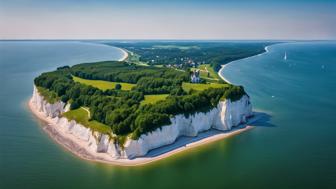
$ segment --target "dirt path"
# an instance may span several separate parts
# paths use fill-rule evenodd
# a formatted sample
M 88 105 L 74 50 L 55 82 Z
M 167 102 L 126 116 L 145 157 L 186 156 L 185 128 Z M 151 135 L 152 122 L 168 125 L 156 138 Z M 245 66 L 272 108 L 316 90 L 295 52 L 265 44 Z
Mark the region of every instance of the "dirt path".
M 86 111 L 87 111 L 88 115 L 88 118 L 91 118 L 90 112 L 88 108 L 80 107 L 83 109 Z

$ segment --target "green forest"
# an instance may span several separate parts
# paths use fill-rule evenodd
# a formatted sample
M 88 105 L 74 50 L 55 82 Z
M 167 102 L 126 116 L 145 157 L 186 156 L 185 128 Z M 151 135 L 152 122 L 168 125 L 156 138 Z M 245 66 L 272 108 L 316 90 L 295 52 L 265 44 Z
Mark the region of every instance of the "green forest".
M 267 42 L 257 42 L 253 41 L 249 42 L 233 41 L 183 41 L 185 42 L 177 41 L 164 42 L 152 41 L 139 41 L 137 42 L 107 42 L 106 44 L 126 49 L 139 55 L 139 61 L 151 65 L 178 65 L 183 68 L 187 68 L 191 66 L 190 63 L 194 63 L 198 65 L 203 64 L 210 64 L 215 71 L 219 71 L 222 65 L 232 61 L 255 55 L 266 51 L 264 47 L 273 43 Z
M 219 101 L 228 98 L 234 101 L 240 99 L 245 93 L 243 87 L 226 84 L 222 87 L 212 88 L 212 87 L 202 90 L 196 90 L 190 89 L 187 91 L 182 88 L 183 83 L 190 83 L 190 79 L 189 72 L 168 68 L 149 66 L 141 66 L 127 62 L 109 61 L 104 62 L 79 64 L 72 67 L 66 66 L 60 67 L 55 71 L 44 73 L 33 80 L 41 93 L 41 89 L 45 94 L 50 93 L 48 100 L 51 101 L 55 98 L 71 103 L 71 110 L 75 110 L 81 107 L 87 107 L 92 115 L 87 122 L 90 123 L 94 121 L 110 127 L 112 132 L 120 137 L 129 136 L 136 140 L 142 134 L 152 131 L 164 125 L 170 124 L 170 118 L 175 115 L 183 113 L 187 115 L 202 111 L 209 111 L 211 108 L 216 107 Z M 116 82 L 131 83 L 135 85 L 131 90 L 122 90 L 122 88 L 118 88 L 102 90 L 93 86 L 73 81 L 74 76 L 85 79 L 96 80 L 102 80 Z M 145 95 L 149 95 L 162 94 L 167 94 L 167 97 L 154 103 L 143 103 Z
M 55 71 L 44 73 L 35 78 L 34 82 L 40 92 L 48 102 L 53 103 L 58 100 L 71 104 L 70 109 L 64 116 L 71 118 L 87 126 L 103 132 L 117 135 L 121 140 L 128 136 L 136 140 L 142 134 L 152 131 L 164 125 L 169 125 L 172 117 L 178 114 L 190 115 L 199 112 L 206 112 L 217 106 L 219 101 L 227 99 L 234 101 L 239 100 L 245 93 L 244 88 L 226 83 L 216 74 L 221 65 L 234 60 L 258 54 L 264 52 L 264 47 L 270 43 L 264 42 L 175 42 L 140 42 L 129 43 L 121 42 L 106 43 L 127 50 L 129 57 L 124 61 L 106 61 L 59 67 Z M 191 72 L 198 69 L 201 73 L 199 83 L 191 83 Z M 86 114 L 86 110 L 90 112 L 90 117 Z

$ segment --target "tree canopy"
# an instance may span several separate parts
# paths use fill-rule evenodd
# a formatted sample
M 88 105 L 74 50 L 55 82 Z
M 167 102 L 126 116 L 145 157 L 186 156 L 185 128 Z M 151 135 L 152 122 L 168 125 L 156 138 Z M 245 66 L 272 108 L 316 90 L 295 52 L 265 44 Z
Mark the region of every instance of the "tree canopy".
M 221 99 L 230 98 L 232 101 L 239 100 L 245 92 L 242 86 L 225 85 L 221 88 L 210 88 L 199 91 L 194 90 L 184 91 L 182 87 L 182 82 L 189 82 L 189 72 L 178 70 L 171 68 L 148 66 L 141 66 L 126 62 L 120 62 L 106 61 L 103 62 L 80 64 L 71 67 L 65 66 L 59 68 L 55 71 L 44 73 L 37 77 L 34 81 L 35 85 L 53 92 L 62 101 L 71 103 L 70 109 L 76 109 L 82 106 L 88 107 L 91 114 L 91 119 L 109 126 L 114 134 L 121 136 L 130 135 L 136 139 L 142 134 L 152 131 L 164 125 L 170 124 L 170 118 L 175 115 L 180 114 L 191 114 L 202 111 L 208 111 L 216 106 Z M 103 91 L 92 86 L 82 84 L 74 81 L 72 75 L 87 79 L 94 79 L 118 82 L 136 83 L 136 87 L 129 91 L 120 90 L 122 86 L 117 84 L 114 89 L 110 89 Z M 168 97 L 155 103 L 141 104 L 144 99 L 144 95 L 169 94 Z

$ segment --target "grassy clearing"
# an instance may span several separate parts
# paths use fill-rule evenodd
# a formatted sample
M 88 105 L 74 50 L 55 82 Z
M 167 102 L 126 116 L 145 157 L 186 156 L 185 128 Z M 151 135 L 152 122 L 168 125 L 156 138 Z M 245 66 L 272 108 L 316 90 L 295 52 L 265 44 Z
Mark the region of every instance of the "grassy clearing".
M 60 99 L 57 94 L 53 91 L 49 91 L 48 89 L 41 87 L 37 87 L 38 92 L 40 93 L 48 103 L 52 104 L 60 100 Z
M 113 89 L 115 89 L 115 85 L 119 83 L 122 87 L 121 90 L 131 90 L 136 84 L 125 83 L 121 82 L 114 82 L 99 80 L 93 80 L 83 79 L 78 77 L 72 76 L 74 81 L 77 82 L 87 85 L 92 85 L 90 86 L 96 87 L 102 90 Z
M 93 121 L 89 121 L 88 113 L 85 109 L 81 108 L 77 108 L 79 109 L 71 110 L 69 111 L 64 113 L 63 116 L 70 120 L 75 120 L 76 122 L 81 124 L 86 127 L 90 128 L 95 131 L 98 131 L 102 133 L 110 133 L 112 132 L 110 127 L 106 125 L 101 123 L 94 120 Z
M 184 82 L 183 84 L 182 82 L 182 88 L 187 92 L 189 92 L 191 89 L 200 91 L 203 90 L 210 88 L 220 88 L 228 86 L 227 84 L 215 83 L 209 83 L 205 84 L 197 83 L 188 83 Z
M 207 81 L 213 82 L 216 81 L 220 81 L 222 80 L 219 76 L 217 72 L 215 72 L 213 68 L 208 64 L 203 64 L 199 66 L 197 67 L 199 68 L 192 68 L 192 70 L 199 69 L 200 69 L 201 72 L 200 73 L 201 78 Z M 208 74 L 209 72 L 209 76 Z
M 221 79 L 218 74 L 219 73 L 215 72 L 213 68 L 208 64 L 204 64 L 199 66 L 201 70 L 202 69 L 207 70 L 210 74 L 210 78 L 215 78 L 213 79 L 221 80 Z
M 141 100 L 141 105 L 149 104 L 158 102 L 158 101 L 166 99 L 169 95 L 167 94 L 160 94 L 156 95 L 145 95 L 145 98 L 142 102 Z

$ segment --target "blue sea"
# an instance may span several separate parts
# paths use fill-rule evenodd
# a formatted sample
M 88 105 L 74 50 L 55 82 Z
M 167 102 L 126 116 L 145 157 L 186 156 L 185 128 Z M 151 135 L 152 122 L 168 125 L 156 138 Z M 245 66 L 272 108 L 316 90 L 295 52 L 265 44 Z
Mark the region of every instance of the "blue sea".
M 336 42 L 297 42 L 295 43 L 286 43 L 273 45 L 268 47 L 268 52 L 255 56 L 233 62 L 225 66 L 222 73 L 229 82 L 239 85 L 243 85 L 250 96 L 255 111 L 263 112 L 267 114 L 265 122 L 255 129 L 255 134 L 250 144 L 260 146 L 250 153 L 262 154 L 262 166 L 258 163 L 256 169 L 260 170 L 259 174 L 267 179 L 282 181 L 288 184 L 289 188 L 336 188 L 336 71 Z M 255 164 L 256 159 L 250 161 Z M 287 60 L 283 57 L 287 54 Z M 269 166 L 265 171 L 265 165 Z
M 269 52 L 256 56 L 230 63 L 223 71 L 224 76 L 234 84 L 243 85 L 251 98 L 254 109 L 261 118 L 256 124 L 255 128 L 224 140 L 186 151 L 150 165 L 137 167 L 121 167 L 86 161 L 78 158 L 54 142 L 42 129 L 43 124 L 30 113 L 26 104 L 32 93 L 34 78 L 43 72 L 53 70 L 59 66 L 70 65 L 86 62 L 120 59 L 123 54 L 118 48 L 95 43 L 70 41 L 0 41 L 0 73 L 1 81 L 0 88 L 0 189 L 21 188 L 100 188 L 220 188 L 303 188 L 336 188 L 336 126 L 335 122 L 336 110 L 336 42 L 302 42 L 277 44 L 268 47 Z M 283 60 L 286 52 L 288 60 Z

